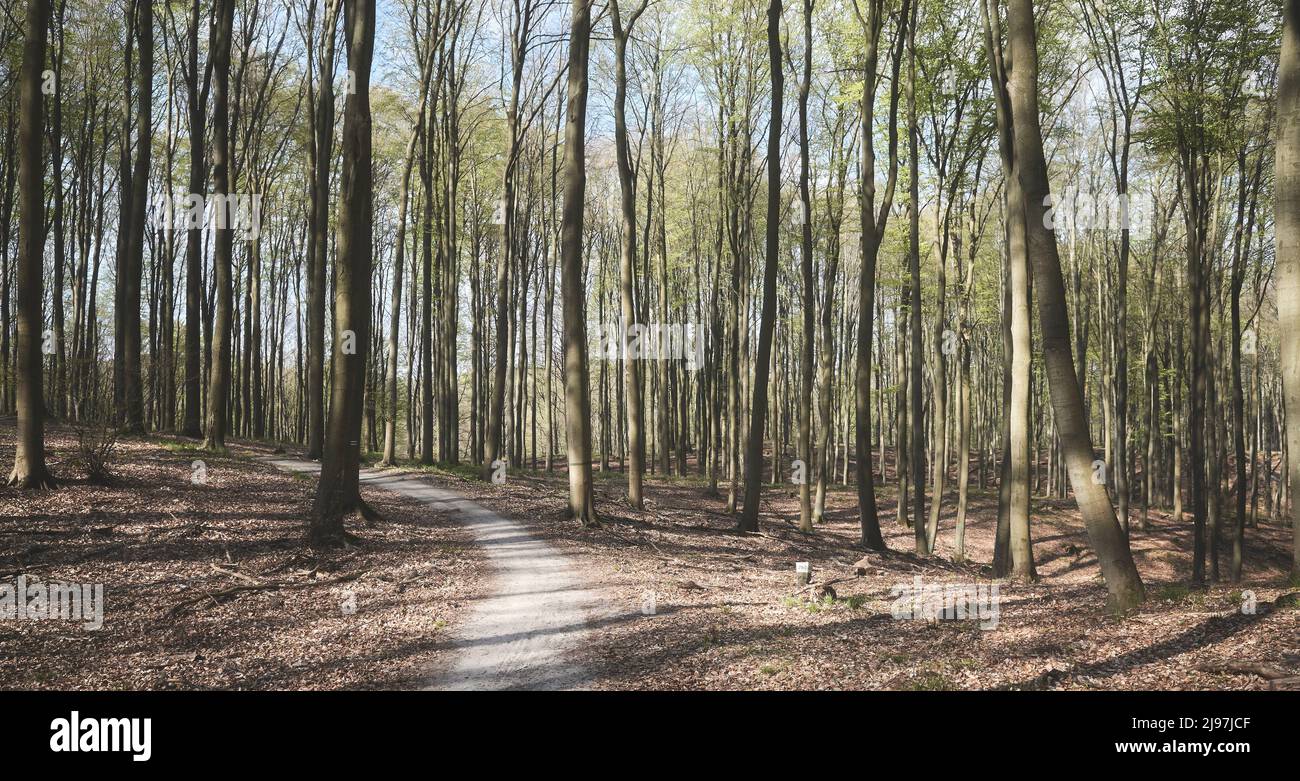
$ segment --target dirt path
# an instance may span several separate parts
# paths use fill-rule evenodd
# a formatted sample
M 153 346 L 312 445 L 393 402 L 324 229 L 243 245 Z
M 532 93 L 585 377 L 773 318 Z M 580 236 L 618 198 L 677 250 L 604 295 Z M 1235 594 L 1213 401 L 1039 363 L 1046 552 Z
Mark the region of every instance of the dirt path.
M 595 600 L 563 553 L 530 533 L 520 523 L 503 517 L 447 489 L 436 487 L 415 476 L 363 468 L 361 483 L 413 498 L 438 511 L 449 513 L 472 533 L 493 565 L 491 594 L 478 602 L 469 620 L 452 630 L 456 649 L 455 659 L 445 670 L 437 671 L 423 689 L 438 690 L 562 689 L 584 688 L 588 676 L 572 659 L 572 652 L 584 639 L 588 612 Z M 319 464 L 284 457 L 265 459 L 280 469 L 297 472 L 318 472 Z

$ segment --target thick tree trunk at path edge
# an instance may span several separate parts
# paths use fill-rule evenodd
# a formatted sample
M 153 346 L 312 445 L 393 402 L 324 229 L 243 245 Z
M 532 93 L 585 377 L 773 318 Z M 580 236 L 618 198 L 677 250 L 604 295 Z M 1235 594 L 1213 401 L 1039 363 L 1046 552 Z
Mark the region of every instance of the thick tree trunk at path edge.
M 1286 0 L 1278 80 L 1278 109 L 1279 127 L 1276 154 L 1276 254 L 1278 269 L 1278 303 L 1287 447 L 1289 455 L 1287 468 L 1292 508 L 1293 550 L 1291 575 L 1293 579 L 1300 579 L 1300 502 L 1295 498 L 1300 496 L 1300 0 Z
M 1037 51 L 1032 0 L 1010 0 L 1007 17 L 1011 55 L 1010 80 L 1016 154 L 1026 211 L 1028 253 L 1033 266 L 1046 371 L 1063 453 L 1071 483 L 1091 542 L 1097 554 L 1109 594 L 1108 607 L 1114 612 L 1126 612 L 1144 601 L 1144 588 L 1106 489 L 1092 480 L 1093 447 L 1074 368 L 1063 279 L 1054 233 L 1045 226 L 1044 215 L 1049 189 L 1038 114 Z
M 345 7 L 345 32 L 349 36 L 348 65 L 356 87 L 347 97 L 344 116 L 340 204 L 337 233 L 337 277 L 334 344 L 336 368 L 309 541 L 316 546 L 338 545 L 344 538 L 343 518 L 355 509 L 365 509 L 359 497 L 360 440 L 370 327 L 373 206 L 372 144 L 369 90 L 376 15 L 375 0 L 347 0 Z
M 585 525 L 597 524 L 592 485 L 590 394 L 588 376 L 582 241 L 585 199 L 585 140 L 590 28 L 590 0 L 573 0 L 568 82 L 568 121 L 566 129 L 564 159 L 565 177 L 561 253 L 567 444 L 570 503 L 574 519 Z
M 746 531 L 757 531 L 763 466 L 763 436 L 768 404 L 768 387 L 773 333 L 776 314 L 776 288 L 779 245 L 780 195 L 781 181 L 780 158 L 783 94 L 783 84 L 780 31 L 781 0 L 770 0 L 768 11 L 768 39 L 771 67 L 771 116 L 769 126 L 767 171 L 767 220 L 763 293 L 758 346 L 756 357 L 750 425 L 745 462 L 745 498 L 739 528 Z
M 51 488 L 55 484 L 44 463 L 44 453 L 41 331 L 43 326 L 41 308 L 43 296 L 44 198 L 42 144 L 42 100 L 41 83 L 44 66 L 50 13 L 49 0 L 31 0 L 28 5 L 23 59 L 20 75 L 19 157 L 20 211 L 19 227 L 20 235 L 17 271 L 18 320 L 17 335 L 17 441 L 14 466 L 7 483 L 25 489 Z

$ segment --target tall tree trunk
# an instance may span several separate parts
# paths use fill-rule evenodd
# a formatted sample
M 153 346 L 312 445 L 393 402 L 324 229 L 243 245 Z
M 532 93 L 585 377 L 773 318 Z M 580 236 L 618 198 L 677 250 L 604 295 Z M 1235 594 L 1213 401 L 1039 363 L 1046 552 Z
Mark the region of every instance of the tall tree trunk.
M 7 481 L 9 485 L 25 489 L 54 488 L 54 481 L 46 467 L 44 457 L 44 404 L 42 387 L 43 265 L 45 232 L 42 139 L 42 73 L 45 68 L 47 33 L 51 12 L 49 0 L 29 0 L 28 5 L 20 82 L 18 143 L 19 151 L 19 255 L 17 269 L 18 322 L 17 337 L 17 433 L 14 466 Z
M 861 545 L 872 550 L 884 550 L 886 546 L 880 530 L 871 459 L 871 369 L 877 259 L 893 197 L 897 172 L 897 114 L 900 91 L 898 83 L 912 0 L 904 0 L 899 14 L 893 60 L 888 128 L 889 142 L 889 165 L 887 185 L 880 208 L 876 211 L 875 194 L 874 109 L 880 36 L 884 21 L 884 0 L 871 0 L 866 19 L 859 17 L 867 42 L 867 53 L 864 60 L 864 92 L 860 104 L 860 179 L 862 186 L 860 205 L 860 241 L 861 265 L 858 288 L 859 317 L 854 372 L 854 401 L 856 413 L 854 439 Z M 846 442 L 845 469 L 847 474 L 848 455 Z
M 920 220 L 918 129 L 916 110 L 915 82 L 916 78 L 915 23 L 917 11 L 913 9 L 908 32 L 908 78 L 906 83 L 907 97 L 909 164 L 909 249 L 908 260 L 910 291 L 908 310 L 910 339 L 910 353 L 909 373 L 911 418 L 910 433 L 911 446 L 909 469 L 912 481 L 915 550 L 918 555 L 928 555 L 931 551 L 925 512 L 925 458 L 923 388 L 923 346 L 921 300 L 919 225 Z
M 830 479 L 833 459 L 831 454 L 833 421 L 832 410 L 835 352 L 834 330 L 835 286 L 841 250 L 840 230 L 842 225 L 845 184 L 847 170 L 847 155 L 841 146 L 839 129 L 837 124 L 832 155 L 832 168 L 836 177 L 834 204 L 830 206 L 828 218 L 830 226 L 829 234 L 832 238 L 828 248 L 823 282 L 824 294 L 821 316 L 822 349 L 818 383 L 818 424 L 817 487 L 814 510 L 814 519 L 821 523 L 825 517 L 826 490 Z
M 999 511 L 993 564 L 995 576 L 1032 580 L 1036 575 L 1033 559 L 1029 512 L 1031 337 L 1026 215 L 1015 147 L 1016 129 L 1013 124 L 1007 59 L 1002 45 L 1002 28 L 996 0 L 983 0 L 982 11 L 994 98 L 1004 182 L 1005 261 L 1002 340 L 1004 353 L 1003 395 L 1006 407 L 1001 432 L 1003 447 L 999 492 Z
M 141 283 L 145 237 L 148 188 L 152 146 L 152 115 L 154 60 L 153 31 L 153 0 L 137 0 L 138 77 L 136 126 L 136 157 L 132 176 L 131 211 L 126 262 L 119 272 L 126 274 L 122 287 L 124 298 L 118 303 L 125 308 L 124 323 L 123 369 L 126 431 L 137 433 L 144 432 L 143 386 L 141 368 Z
M 638 510 L 644 507 L 642 488 L 645 455 L 644 420 L 639 362 L 630 355 L 630 330 L 636 321 L 635 290 L 636 247 L 635 178 L 631 167 L 625 113 L 627 81 L 626 68 L 626 48 L 635 23 L 646 7 L 644 0 L 631 12 L 625 28 L 622 22 L 618 0 L 611 0 L 610 7 L 614 33 L 615 53 L 615 140 L 620 190 L 621 226 L 620 273 L 620 333 L 619 358 L 623 362 L 628 446 L 628 498 L 631 505 Z
M 202 292 L 203 230 L 200 224 L 192 224 L 187 231 L 185 300 L 186 304 L 185 341 L 184 415 L 181 433 L 188 437 L 201 437 L 202 371 Z M 205 145 L 206 125 L 206 106 L 210 81 L 204 77 L 201 90 L 198 68 L 199 30 L 202 0 L 193 0 L 187 27 L 187 60 L 184 71 L 187 92 L 190 156 L 188 205 L 203 197 L 206 187 Z
M 780 33 L 781 0 L 768 0 L 767 29 L 771 78 L 771 98 L 767 158 L 767 207 L 764 278 L 749 432 L 745 462 L 745 498 L 739 528 L 746 531 L 757 531 L 762 477 L 764 427 L 768 410 L 768 392 L 773 334 L 776 316 L 776 287 L 779 246 L 781 175 L 780 162 L 784 79 Z
M 329 246 L 329 173 L 333 156 L 334 120 L 334 102 L 333 79 L 339 0 L 329 0 L 321 25 L 316 100 L 312 125 L 314 131 L 311 182 L 311 236 L 309 252 L 307 334 L 308 371 L 307 376 L 308 438 L 307 456 L 311 459 L 321 459 L 325 424 L 324 391 L 325 386 L 324 345 L 326 299 L 326 262 Z
M 798 406 L 798 456 L 804 464 L 803 479 L 799 487 L 800 507 L 799 529 L 810 533 L 813 529 L 813 514 L 808 472 L 812 468 L 811 425 L 813 398 L 816 293 L 814 289 L 812 207 L 809 186 L 810 155 L 808 133 L 808 100 L 812 77 L 813 59 L 812 16 L 815 0 L 803 0 L 804 32 L 804 71 L 799 93 L 800 147 L 801 252 L 803 295 L 803 332 L 801 360 L 801 386 Z
M 368 511 L 359 495 L 360 443 L 367 360 L 371 326 L 371 273 L 373 242 L 373 196 L 372 135 L 369 91 L 376 16 L 376 0 L 344 0 L 345 27 L 351 88 L 345 101 L 337 238 L 334 347 L 336 364 L 322 464 L 308 540 L 315 546 L 335 546 L 346 538 L 342 520 L 354 510 Z
M 1300 503 L 1294 499 L 1300 495 L 1300 0 L 1286 0 L 1278 79 L 1278 109 L 1279 127 L 1276 151 L 1276 178 L 1275 193 L 1279 323 L 1287 451 L 1289 455 L 1286 478 L 1289 482 L 1292 501 L 1291 521 L 1293 536 L 1292 578 L 1300 578 Z
M 224 450 L 227 431 L 228 397 L 230 386 L 233 295 L 233 233 L 228 214 L 216 227 L 213 265 L 216 290 L 216 299 L 210 359 L 207 425 L 205 448 L 214 451 Z M 213 198 L 217 209 L 230 209 L 228 196 L 231 190 L 229 124 L 231 49 L 235 0 L 215 0 L 213 38 L 210 48 L 214 71 L 213 94 L 214 101 L 212 167 L 214 189 Z
M 67 404 L 64 299 L 63 295 L 65 260 L 64 224 L 63 141 L 62 119 L 63 115 L 63 101 L 56 98 L 51 100 L 48 134 L 50 139 L 53 179 L 53 204 L 54 256 L 52 301 L 54 354 L 53 359 L 53 413 L 58 419 L 67 416 Z M 56 85 L 62 82 L 65 45 L 65 19 L 67 0 L 59 0 L 51 26 L 54 37 L 53 62 L 53 75 Z
M 410 181 L 416 146 L 419 142 L 424 117 L 421 113 L 421 118 L 408 143 L 404 164 L 399 197 L 395 251 L 389 333 L 387 343 L 387 373 L 385 394 L 387 398 L 387 406 L 382 463 L 389 465 L 396 465 L 396 444 L 398 377 L 398 358 L 401 310 L 402 281 L 405 261 L 406 223 Z
M 1093 447 L 1074 368 L 1063 278 L 1054 234 L 1043 221 L 1050 193 L 1038 114 L 1038 53 L 1032 0 L 1010 0 L 1007 17 L 1011 62 L 1009 70 L 1017 168 L 1023 191 L 1027 231 L 1027 244 L 1038 294 L 1038 306 L 1046 372 L 1056 421 L 1070 481 L 1109 592 L 1108 607 L 1115 612 L 1127 611 L 1142 603 L 1145 593 L 1125 536 L 1104 487 L 1093 481 Z
M 496 277 L 495 326 L 495 356 L 488 417 L 488 428 L 482 467 L 485 479 L 491 475 L 497 461 L 502 459 L 506 451 L 504 437 L 509 341 L 510 291 L 510 269 L 515 251 L 515 224 L 516 172 L 521 150 L 519 113 L 526 54 L 535 7 L 534 0 L 524 0 L 516 7 L 511 34 L 512 90 L 506 113 L 508 146 L 503 175 L 503 196 L 498 205 L 498 218 L 502 228 L 502 240 L 500 244 Z
M 585 526 L 598 524 L 592 486 L 590 398 L 585 315 L 585 290 L 583 268 L 583 233 L 586 179 L 585 166 L 585 144 L 591 0 L 573 0 L 568 73 L 568 118 L 565 137 L 563 222 L 561 244 L 563 322 L 564 332 L 566 423 L 570 504 L 573 518 Z

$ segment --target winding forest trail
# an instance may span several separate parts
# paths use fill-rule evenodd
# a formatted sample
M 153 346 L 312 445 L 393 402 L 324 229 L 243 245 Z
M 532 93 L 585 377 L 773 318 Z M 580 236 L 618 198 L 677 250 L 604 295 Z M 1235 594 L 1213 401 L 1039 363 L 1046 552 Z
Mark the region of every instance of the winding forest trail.
M 361 483 L 412 498 L 439 512 L 449 513 L 470 531 L 493 565 L 491 593 L 479 600 L 470 618 L 453 629 L 455 660 L 420 687 L 426 690 L 585 689 L 587 673 L 570 658 L 586 636 L 588 610 L 594 603 L 594 592 L 588 590 L 565 554 L 516 523 L 450 490 L 435 486 L 416 476 L 372 469 L 361 469 Z M 319 464 L 286 457 L 263 459 L 284 471 L 319 473 Z

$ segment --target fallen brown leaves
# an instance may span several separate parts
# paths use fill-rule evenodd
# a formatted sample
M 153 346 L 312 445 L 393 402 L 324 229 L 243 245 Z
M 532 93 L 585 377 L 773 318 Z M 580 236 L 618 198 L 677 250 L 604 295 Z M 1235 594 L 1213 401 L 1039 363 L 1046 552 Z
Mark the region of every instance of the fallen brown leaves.
M 997 627 L 984 630 L 976 620 L 894 620 L 897 595 L 919 576 L 927 585 L 994 584 L 989 575 L 997 493 L 972 489 L 965 564 L 952 562 L 952 502 L 945 504 L 937 556 L 915 556 L 911 529 L 896 524 L 889 488 L 880 495 L 888 552 L 860 549 L 853 493 L 838 485 L 830 494 L 828 520 L 810 536 L 796 531 L 796 495 L 787 487 L 767 489 L 761 534 L 739 534 L 722 501 L 694 478 L 649 479 L 645 511 L 628 509 L 617 470 L 596 475 L 601 527 L 581 529 L 569 520 L 564 473 L 513 475 L 504 487 L 437 471 L 427 477 L 528 525 L 539 536 L 562 548 L 604 600 L 580 660 L 596 687 L 621 689 L 1300 689 L 1300 609 L 1285 582 L 1288 531 L 1266 523 L 1247 531 L 1247 582 L 1192 590 L 1183 583 L 1190 564 L 1190 525 L 1153 512 L 1151 531 L 1133 530 L 1132 546 L 1150 595 L 1142 610 L 1121 619 L 1107 615 L 1096 561 L 1070 501 L 1035 499 L 1033 519 L 1039 582 L 999 583 Z M 71 485 L 41 494 L 0 491 L 0 576 L 106 584 L 105 628 L 95 633 L 58 621 L 0 621 L 0 688 L 351 688 L 418 685 L 452 653 L 447 632 L 485 588 L 482 555 L 448 515 L 376 490 L 365 494 L 386 521 L 372 527 L 354 523 L 362 545 L 324 554 L 303 546 L 303 529 L 314 480 L 287 475 L 246 457 L 223 458 L 144 440 L 123 440 L 111 485 Z M 52 467 L 63 476 L 71 440 L 57 429 L 51 435 Z M 0 459 L 12 452 L 12 422 L 0 425 Z M 810 562 L 813 578 L 806 589 L 795 580 L 795 562 Z M 191 483 L 194 460 L 205 461 L 207 483 Z
M 321 689 L 419 686 L 451 653 L 447 635 L 485 586 L 484 557 L 449 516 L 385 492 L 362 490 L 385 521 L 371 528 L 356 517 L 350 523 L 363 542 L 344 551 L 318 552 L 305 547 L 305 524 L 316 482 L 252 460 L 255 448 L 235 447 L 233 458 L 203 453 L 186 440 L 122 439 L 106 486 L 65 483 L 58 490 L 38 493 L 0 489 L 0 578 L 104 584 L 104 627 L 91 632 L 70 621 L 0 620 L 0 688 L 103 689 Z M 71 432 L 55 427 L 46 438 L 51 468 L 60 479 L 78 476 L 69 459 L 76 443 Z M 0 461 L 13 458 L 13 420 L 0 421 Z M 206 483 L 194 483 L 195 461 L 203 461 Z
M 944 505 L 937 556 L 913 555 L 913 531 L 896 523 L 892 492 L 881 490 L 880 513 L 889 550 L 880 554 L 860 549 L 854 495 L 841 485 L 830 491 L 828 520 L 811 536 L 796 531 L 797 496 L 792 487 L 766 488 L 762 535 L 738 533 L 721 496 L 711 495 L 697 477 L 648 478 L 646 511 L 631 510 L 623 498 L 624 478 L 616 469 L 595 474 L 602 528 L 581 530 L 566 519 L 567 481 L 563 473 L 530 472 L 499 487 L 445 473 L 432 478 L 526 524 L 566 551 L 605 598 L 604 613 L 592 617 L 594 641 L 582 662 L 595 673 L 594 686 L 615 689 L 1254 689 L 1287 686 L 1300 674 L 1300 609 L 1270 605 L 1284 591 L 1288 531 L 1265 523 L 1247 531 L 1246 583 L 1195 590 L 1183 585 L 1190 566 L 1190 521 L 1181 524 L 1153 510 L 1151 532 L 1133 531 L 1133 550 L 1151 596 L 1140 612 L 1122 619 L 1107 615 L 1098 565 L 1071 500 L 1035 499 L 1033 515 L 1038 583 L 999 582 L 1000 610 L 996 628 L 984 631 L 976 620 L 895 620 L 890 613 L 898 592 L 920 576 L 926 584 L 993 584 L 990 573 L 997 492 L 972 489 L 965 564 L 952 563 L 954 498 Z M 1269 679 L 1233 664 L 1240 661 L 1266 664 L 1287 676 Z M 795 580 L 795 563 L 810 561 L 814 580 L 804 589 Z M 1252 591 L 1261 609 L 1242 613 Z

